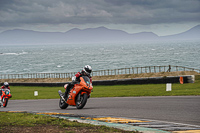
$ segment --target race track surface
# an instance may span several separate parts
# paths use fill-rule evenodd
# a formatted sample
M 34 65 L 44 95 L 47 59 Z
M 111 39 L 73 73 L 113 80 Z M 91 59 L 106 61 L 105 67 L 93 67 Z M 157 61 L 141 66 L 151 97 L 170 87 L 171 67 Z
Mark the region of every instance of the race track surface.
M 83 115 L 104 116 L 119 117 L 134 118 L 147 119 L 164 121 L 195 125 L 200 125 L 200 96 L 166 96 L 162 97 L 126 97 L 104 98 L 92 98 L 88 99 L 88 101 L 86 105 L 83 109 L 79 110 L 74 107 L 70 106 L 66 109 L 60 109 L 58 104 L 60 99 L 50 99 L 28 100 L 9 100 L 7 108 L 0 107 L 0 111 L 20 111 L 43 112 L 49 112 L 68 113 L 78 115 Z

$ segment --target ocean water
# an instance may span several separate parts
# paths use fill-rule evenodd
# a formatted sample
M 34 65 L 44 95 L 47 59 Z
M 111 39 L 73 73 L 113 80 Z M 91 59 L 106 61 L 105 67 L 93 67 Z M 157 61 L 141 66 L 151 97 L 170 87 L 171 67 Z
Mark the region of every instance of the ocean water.
M 94 71 L 97 70 L 114 69 L 134 67 L 153 66 L 162 66 L 171 65 L 189 67 L 197 69 L 200 69 L 200 42 L 196 41 L 177 41 L 175 42 L 138 42 L 132 43 L 96 44 L 57 44 L 25 45 L 6 45 L 0 46 L 0 74 L 12 74 L 35 73 L 60 73 L 77 72 L 82 70 L 83 66 L 88 64 L 91 65 Z

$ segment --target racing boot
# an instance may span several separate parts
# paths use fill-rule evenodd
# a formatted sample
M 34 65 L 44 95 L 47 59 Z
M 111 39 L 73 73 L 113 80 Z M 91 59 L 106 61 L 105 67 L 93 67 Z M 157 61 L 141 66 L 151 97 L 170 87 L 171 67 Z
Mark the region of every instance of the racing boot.
M 68 100 L 70 90 L 72 89 L 74 85 L 71 83 L 69 83 L 66 88 L 66 90 L 63 96 L 66 101 Z

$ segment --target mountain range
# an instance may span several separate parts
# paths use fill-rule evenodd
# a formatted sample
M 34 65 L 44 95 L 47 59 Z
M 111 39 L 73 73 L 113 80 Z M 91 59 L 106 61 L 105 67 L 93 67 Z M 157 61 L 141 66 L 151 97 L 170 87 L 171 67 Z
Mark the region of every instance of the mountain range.
M 182 33 L 172 35 L 164 36 L 159 36 L 152 32 L 143 32 L 131 34 L 121 30 L 111 29 L 110 29 L 103 27 L 93 28 L 89 28 L 81 30 L 82 29 L 75 28 L 63 33 L 64 32 L 41 32 L 30 30 L 17 29 L 4 31 L 5 32 L 0 33 L 0 44 L 53 44 L 58 44 L 63 43 L 61 44 L 74 43 L 104 43 L 125 42 L 146 41 L 155 41 L 182 40 L 200 40 L 200 25 L 197 25 L 189 30 Z

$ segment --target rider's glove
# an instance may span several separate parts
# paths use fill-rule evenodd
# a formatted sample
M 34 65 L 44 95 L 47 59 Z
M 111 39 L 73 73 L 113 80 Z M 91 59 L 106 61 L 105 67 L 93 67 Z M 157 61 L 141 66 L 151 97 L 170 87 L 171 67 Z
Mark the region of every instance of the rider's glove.
M 76 76 L 73 76 L 72 78 L 72 82 L 74 82 L 76 80 Z

